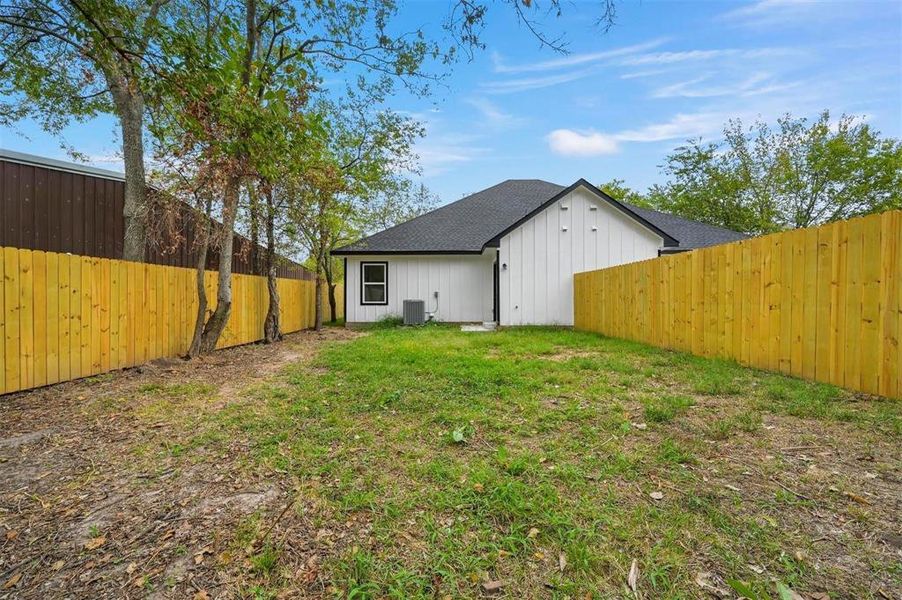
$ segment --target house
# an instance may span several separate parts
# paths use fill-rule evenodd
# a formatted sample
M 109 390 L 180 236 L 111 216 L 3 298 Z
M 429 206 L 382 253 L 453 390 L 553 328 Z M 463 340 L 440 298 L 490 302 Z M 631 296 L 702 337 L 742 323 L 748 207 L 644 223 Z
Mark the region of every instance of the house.
M 404 299 L 423 299 L 428 313 L 439 322 L 496 322 L 502 325 L 573 325 L 573 274 L 741 239 L 743 234 L 617 201 L 583 179 L 567 187 L 539 180 L 509 180 L 333 251 L 345 260 L 346 320 L 350 324 L 376 321 L 386 316 L 401 315 Z

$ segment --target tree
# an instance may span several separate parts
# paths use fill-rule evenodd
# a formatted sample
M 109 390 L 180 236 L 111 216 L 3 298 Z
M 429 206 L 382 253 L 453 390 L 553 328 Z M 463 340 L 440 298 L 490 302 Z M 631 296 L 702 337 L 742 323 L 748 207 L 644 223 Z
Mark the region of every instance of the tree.
M 323 103 L 322 112 L 330 116 L 323 157 L 328 167 L 320 170 L 324 177 L 306 179 L 298 193 L 306 200 L 299 203 L 294 219 L 300 239 L 308 252 L 310 265 L 317 274 L 317 303 L 316 328 L 322 325 L 321 289 L 323 280 L 327 287 L 332 321 L 336 318 L 335 286 L 337 269 L 330 252 L 341 245 L 351 242 L 364 232 L 385 227 L 423 211 L 423 201 L 432 199 L 424 187 L 418 189 L 420 195 L 413 194 L 411 182 L 401 174 L 405 171 L 416 172 L 416 164 L 412 149 L 413 141 L 424 133 L 419 123 L 390 111 L 373 110 L 373 90 L 363 90 L 369 92 L 350 96 L 339 106 L 329 103 Z
M 671 179 L 657 190 L 660 208 L 686 217 L 744 232 L 756 234 L 811 226 L 864 214 L 902 207 L 902 142 L 882 136 L 862 120 L 845 114 L 834 122 L 826 110 L 813 122 L 787 114 L 778 121 L 775 130 L 761 120 L 746 129 L 739 119 L 728 122 L 724 130 L 724 140 L 714 143 L 704 143 L 698 139 L 676 149 L 667 159 L 663 172 Z
M 605 183 L 598 185 L 598 188 L 616 200 L 626 202 L 638 206 L 646 208 L 653 208 L 653 205 L 647 196 L 627 186 L 624 180 L 615 178 Z
M 6 100 L 0 103 L 0 122 L 7 124 L 25 117 L 33 117 L 49 132 L 57 134 L 72 120 L 85 120 L 102 113 L 112 113 L 119 119 L 125 175 L 124 211 L 125 223 L 124 258 L 128 260 L 143 260 L 146 242 L 145 212 L 144 122 L 148 66 L 163 26 L 162 13 L 170 2 L 162 0 L 135 3 L 116 0 L 73 0 L 66 2 L 55 0 L 12 0 L 0 8 L 0 88 Z

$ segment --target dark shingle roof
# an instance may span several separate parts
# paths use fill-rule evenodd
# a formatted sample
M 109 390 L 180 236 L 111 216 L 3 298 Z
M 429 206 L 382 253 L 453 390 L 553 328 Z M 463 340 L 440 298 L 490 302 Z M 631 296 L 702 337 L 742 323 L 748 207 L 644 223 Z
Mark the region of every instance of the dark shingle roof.
M 333 254 L 371 254 L 477 253 L 568 188 L 540 180 L 508 180 L 415 218 L 333 251 Z M 689 249 L 733 241 L 747 237 L 742 234 L 649 209 L 645 209 L 611 199 L 581 179 L 575 186 L 586 185 L 616 207 L 663 234 L 668 245 L 676 245 L 673 250 Z
M 746 239 L 747 235 L 720 227 L 706 224 L 656 210 L 639 207 L 624 202 L 629 208 L 647 220 L 668 233 L 680 242 L 675 250 L 686 250 L 716 245 Z
M 523 217 L 559 192 L 563 188 L 555 184 L 539 180 L 508 180 L 336 250 L 335 253 L 441 253 L 480 253 L 488 242 L 506 228 Z

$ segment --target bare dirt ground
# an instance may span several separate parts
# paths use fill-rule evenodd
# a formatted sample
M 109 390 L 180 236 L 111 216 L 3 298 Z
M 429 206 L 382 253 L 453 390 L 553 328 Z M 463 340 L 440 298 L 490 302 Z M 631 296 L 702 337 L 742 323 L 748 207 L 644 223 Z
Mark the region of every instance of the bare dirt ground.
M 264 478 L 234 467 L 244 450 L 237 446 L 215 459 L 143 471 L 141 461 L 135 459 L 135 448 L 165 440 L 166 421 L 147 427 L 148 396 L 140 392 L 171 381 L 188 382 L 203 389 L 218 389 L 221 406 L 227 404 L 237 391 L 264 380 L 287 364 L 307 361 L 323 344 L 360 335 L 332 327 L 320 333 L 303 332 L 287 336 L 283 343 L 232 348 L 195 361 L 163 360 L 137 368 L 4 397 L 0 402 L 0 598 L 49 598 L 205 597 L 244 595 L 254 590 L 234 590 L 226 564 L 237 562 L 227 555 L 242 520 L 253 514 L 265 514 L 275 521 L 292 496 L 287 478 L 275 472 Z M 316 531 L 295 531 L 293 537 L 315 543 Z

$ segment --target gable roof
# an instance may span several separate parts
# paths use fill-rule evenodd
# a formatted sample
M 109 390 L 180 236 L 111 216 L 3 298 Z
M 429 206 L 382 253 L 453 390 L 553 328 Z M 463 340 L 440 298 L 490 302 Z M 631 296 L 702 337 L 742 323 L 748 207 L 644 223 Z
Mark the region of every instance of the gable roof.
M 643 209 L 614 199 L 583 179 L 567 187 L 540 180 L 508 180 L 395 226 L 332 251 L 332 255 L 375 254 L 480 254 L 487 246 L 497 246 L 503 236 L 578 187 L 584 187 L 602 200 L 662 238 L 665 247 L 674 250 L 688 249 L 743 239 L 745 235 L 648 209 Z

